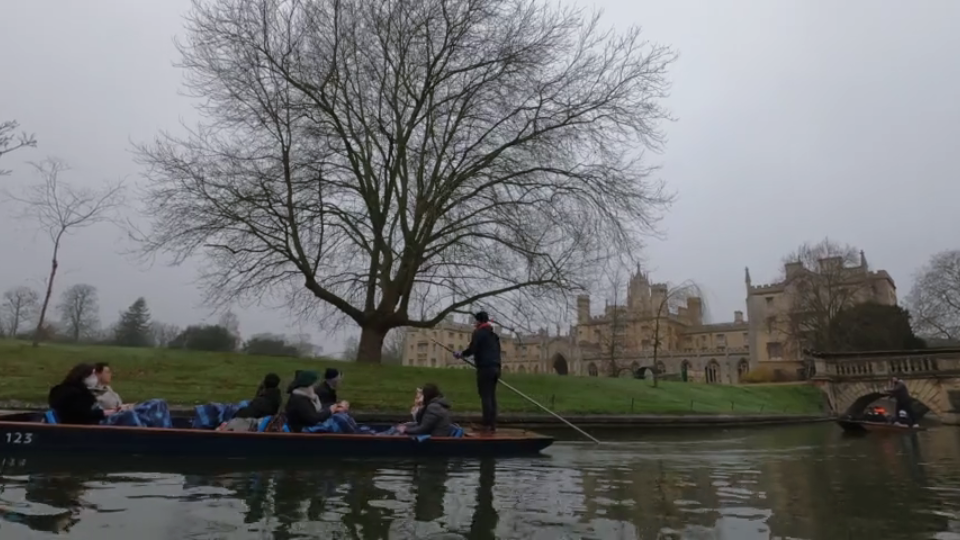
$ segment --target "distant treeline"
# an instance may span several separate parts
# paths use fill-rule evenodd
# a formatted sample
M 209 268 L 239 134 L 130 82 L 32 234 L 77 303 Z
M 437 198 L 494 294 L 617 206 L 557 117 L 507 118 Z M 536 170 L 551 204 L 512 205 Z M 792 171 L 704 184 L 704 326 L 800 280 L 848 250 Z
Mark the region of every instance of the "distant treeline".
M 55 308 L 60 319 L 55 323 L 46 321 L 39 329 L 35 324 L 39 320 L 40 294 L 29 287 L 17 287 L 7 290 L 0 301 L 0 336 L 30 340 L 38 333 L 41 341 L 111 345 L 130 347 L 158 347 L 217 352 L 242 352 L 253 355 L 289 357 L 313 357 L 322 354 L 322 348 L 313 344 L 304 336 L 291 337 L 267 333 L 254 334 L 244 341 L 240 336 L 238 319 L 232 312 L 225 313 L 217 324 L 199 324 L 182 327 L 153 320 L 145 298 L 137 298 L 128 309 L 120 313 L 117 321 L 105 328 L 101 324 L 97 288 L 87 284 L 76 284 L 65 290 Z

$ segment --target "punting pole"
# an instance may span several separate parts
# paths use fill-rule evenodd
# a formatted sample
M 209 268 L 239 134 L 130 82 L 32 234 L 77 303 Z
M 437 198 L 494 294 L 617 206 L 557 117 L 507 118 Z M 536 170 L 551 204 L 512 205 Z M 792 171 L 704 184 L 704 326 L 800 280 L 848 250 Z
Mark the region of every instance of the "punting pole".
M 600 441 L 572 423 L 546 407 L 532 398 L 506 382 L 501 378 L 498 382 L 510 390 L 542 409 L 592 441 L 597 444 L 602 444 Z M 432 338 L 431 339 L 433 342 L 450 352 L 455 353 L 456 351 Z M 475 367 L 473 363 L 466 359 L 461 357 L 464 362 Z

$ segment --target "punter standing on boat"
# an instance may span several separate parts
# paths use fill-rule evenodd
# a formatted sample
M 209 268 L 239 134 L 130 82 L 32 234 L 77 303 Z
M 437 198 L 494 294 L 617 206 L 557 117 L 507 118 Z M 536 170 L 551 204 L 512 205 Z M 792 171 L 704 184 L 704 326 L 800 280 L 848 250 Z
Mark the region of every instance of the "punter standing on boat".
M 894 400 L 896 404 L 894 421 L 897 422 L 901 416 L 905 414 L 907 421 L 907 425 L 916 425 L 914 420 L 911 403 L 912 401 L 911 397 L 904 381 L 896 377 L 891 378 L 892 388 L 888 393 Z
M 494 331 L 487 313 L 480 311 L 474 315 L 476 325 L 468 347 L 462 351 L 454 354 L 458 358 L 466 358 L 473 357 L 476 370 L 477 387 L 482 409 L 482 424 L 479 431 L 493 432 L 496 430 L 497 408 L 496 391 L 501 369 L 501 348 L 499 338 Z

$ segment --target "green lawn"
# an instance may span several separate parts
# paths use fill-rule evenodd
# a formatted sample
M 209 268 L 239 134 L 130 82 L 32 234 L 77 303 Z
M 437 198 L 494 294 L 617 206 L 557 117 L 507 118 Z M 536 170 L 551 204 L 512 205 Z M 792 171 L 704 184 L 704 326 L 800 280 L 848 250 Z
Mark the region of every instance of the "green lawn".
M 187 405 L 214 401 L 227 402 L 251 397 L 263 376 L 270 371 L 280 375 L 284 388 L 296 369 L 313 369 L 321 372 L 327 366 L 337 367 L 345 373 L 340 398 L 349 400 L 354 411 L 408 411 L 416 387 L 428 382 L 437 383 L 459 412 L 479 410 L 472 371 L 460 370 L 366 365 L 325 360 L 274 358 L 221 353 L 209 353 L 164 349 L 146 349 L 45 344 L 36 349 L 24 342 L 0 340 L 0 401 L 19 401 L 37 404 L 45 403 L 49 387 L 60 380 L 74 363 L 105 361 L 111 364 L 115 373 L 113 386 L 128 403 L 160 396 L 172 404 Z M 818 390 L 808 385 L 762 385 L 732 386 L 674 382 L 663 382 L 655 389 L 648 380 L 575 377 L 563 377 L 555 375 L 509 374 L 505 381 L 558 412 L 607 414 L 768 413 L 810 414 L 820 412 L 821 397 Z M 499 392 L 502 412 L 540 412 L 538 408 L 502 387 Z

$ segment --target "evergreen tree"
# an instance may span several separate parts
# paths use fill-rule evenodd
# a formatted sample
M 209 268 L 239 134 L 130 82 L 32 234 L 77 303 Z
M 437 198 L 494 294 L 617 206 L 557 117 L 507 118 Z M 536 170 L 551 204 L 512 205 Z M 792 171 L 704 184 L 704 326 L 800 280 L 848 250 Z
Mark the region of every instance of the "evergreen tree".
M 235 351 L 237 344 L 237 338 L 225 327 L 218 325 L 192 325 L 187 328 L 168 344 L 168 348 L 174 348 L 205 351 L 226 352 Z
M 129 307 L 127 311 L 121 314 L 120 319 L 115 328 L 115 343 L 120 346 L 137 347 L 145 347 L 151 345 L 150 320 L 150 315 L 144 298 L 140 297 Z

